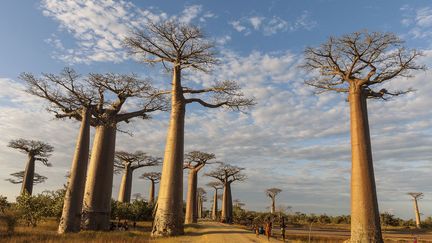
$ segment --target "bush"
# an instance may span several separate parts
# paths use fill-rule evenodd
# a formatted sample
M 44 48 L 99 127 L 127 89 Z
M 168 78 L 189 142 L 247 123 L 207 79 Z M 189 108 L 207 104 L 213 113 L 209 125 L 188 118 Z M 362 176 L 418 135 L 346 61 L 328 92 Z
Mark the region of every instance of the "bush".
M 134 221 L 139 221 L 150 220 L 152 219 L 153 205 L 148 204 L 147 202 L 141 199 L 137 199 L 130 203 L 124 203 L 113 200 L 111 202 L 111 219 L 117 219 L 122 220 L 124 219 Z
M 6 209 L 10 207 L 10 205 L 7 200 L 7 197 L 1 196 L 0 194 L 0 213 L 3 213 Z
M 24 193 L 16 198 L 16 208 L 19 212 L 23 221 L 29 226 L 36 227 L 39 221 L 40 221 L 45 217 L 51 216 L 50 213 L 50 205 L 51 201 L 48 195 L 41 194 L 35 195 L 37 196 L 32 196 L 27 193 Z
M 19 212 L 15 209 L 12 208 L 8 208 L 0 212 L 0 222 L 2 222 L 5 224 L 6 228 L 6 234 L 11 235 L 14 233 L 15 226 L 17 225 L 18 221 L 21 216 Z

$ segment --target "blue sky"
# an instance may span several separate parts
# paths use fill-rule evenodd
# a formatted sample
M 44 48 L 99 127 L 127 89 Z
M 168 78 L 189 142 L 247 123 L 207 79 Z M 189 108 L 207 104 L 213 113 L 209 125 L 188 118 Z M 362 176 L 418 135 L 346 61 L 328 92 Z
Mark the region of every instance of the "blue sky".
M 193 107 L 188 110 L 186 125 L 186 151 L 196 149 L 215 153 L 219 159 L 247 168 L 248 181 L 233 186 L 233 197 L 242 200 L 251 209 L 264 211 L 269 203 L 263 192 L 268 187 L 281 187 L 280 204 L 292 206 L 294 211 L 334 214 L 349 213 L 349 179 L 350 161 L 348 108 L 343 96 L 330 93 L 314 97 L 311 89 L 303 85 L 304 74 L 297 68 L 305 46 L 317 46 L 329 37 L 364 29 L 395 32 L 405 40 L 408 47 L 424 51 L 425 55 L 420 61 L 429 66 L 432 62 L 432 8 L 429 1 L 353 1 L 331 0 L 303 1 L 178 1 L 99 1 L 44 1 L 21 1 L 5 0 L 0 9 L 0 135 L 0 192 L 12 199 L 17 195 L 20 187 L 4 181 L 9 174 L 24 169 L 25 156 L 6 147 L 8 140 L 20 137 L 44 140 L 54 145 L 56 150 L 51 159 L 54 166 L 49 168 L 36 167 L 37 172 L 50 178 L 44 183 L 35 187 L 36 192 L 58 188 L 65 182 L 64 175 L 69 168 L 78 124 L 71 121 L 56 121 L 45 111 L 46 103 L 23 92 L 23 85 L 17 77 L 22 72 L 58 72 L 65 66 L 71 66 L 81 73 L 98 72 L 136 73 L 151 77 L 156 85 L 163 87 L 170 78 L 157 67 L 149 67 L 131 60 L 119 44 L 131 27 L 141 27 L 146 18 L 159 19 L 175 18 L 180 21 L 199 25 L 217 43 L 221 65 L 209 74 L 189 74 L 184 82 L 204 87 L 215 80 L 228 79 L 238 80 L 248 94 L 257 98 L 258 105 L 247 114 L 239 114 L 218 110 L 209 111 Z M 418 73 L 413 79 L 397 79 L 389 86 L 401 88 L 416 87 L 418 92 L 387 102 L 370 102 L 370 121 L 380 209 L 405 218 L 413 217 L 411 201 L 405 193 L 411 191 L 423 191 L 426 197 L 419 205 L 425 216 L 432 215 L 430 179 L 432 154 L 432 115 L 430 111 L 432 84 L 427 78 L 430 71 Z M 118 149 L 139 149 L 161 156 L 163 152 L 167 114 L 158 114 L 153 121 L 136 121 L 123 127 L 134 133 L 133 137 L 123 134 L 118 135 Z M 139 174 L 151 168 L 136 172 L 133 192 L 147 193 L 148 183 L 137 179 Z M 112 195 L 116 197 L 120 177 L 116 175 Z M 203 185 L 208 179 L 200 176 Z

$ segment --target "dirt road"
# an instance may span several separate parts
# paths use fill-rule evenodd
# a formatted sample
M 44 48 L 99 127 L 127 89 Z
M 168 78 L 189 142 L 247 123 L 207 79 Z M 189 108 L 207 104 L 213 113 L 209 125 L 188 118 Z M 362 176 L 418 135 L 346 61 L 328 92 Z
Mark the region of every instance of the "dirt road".
M 149 242 L 158 242 L 187 243 L 191 242 L 208 243 L 247 243 L 251 242 L 255 243 L 276 242 L 281 242 L 283 241 L 272 238 L 268 242 L 266 236 L 260 235 L 258 239 L 253 232 L 238 227 L 233 225 L 228 225 L 215 222 L 200 222 L 199 224 L 186 226 L 186 232 L 185 236 L 153 240 Z M 310 241 L 313 242 L 330 242 L 328 243 L 342 242 L 349 238 L 350 232 L 347 230 L 325 229 L 313 229 L 310 233 Z M 432 234 L 420 234 L 414 235 L 409 233 L 393 232 L 388 232 L 383 233 L 385 241 L 393 243 L 398 242 L 413 242 L 413 236 L 417 236 L 418 242 L 432 242 Z M 303 229 L 288 229 L 286 232 L 287 238 L 287 242 L 309 242 L 309 230 Z M 273 234 L 279 237 L 279 232 L 275 230 Z
M 193 228 L 190 232 L 186 232 L 186 235 L 178 237 L 170 238 L 162 240 L 158 240 L 155 242 L 170 242 L 187 243 L 191 242 L 208 243 L 247 243 L 252 242 L 254 243 L 281 242 L 274 239 L 267 240 L 266 236 L 260 235 L 258 239 L 255 234 L 250 231 L 243 229 L 230 225 L 223 224 L 215 222 L 200 222 L 200 224 Z

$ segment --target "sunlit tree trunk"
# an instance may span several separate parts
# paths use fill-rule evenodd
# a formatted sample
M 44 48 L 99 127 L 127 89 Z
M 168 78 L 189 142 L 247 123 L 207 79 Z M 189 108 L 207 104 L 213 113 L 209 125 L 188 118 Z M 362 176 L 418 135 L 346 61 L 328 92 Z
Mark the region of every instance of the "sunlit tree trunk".
M 352 165 L 351 186 L 351 242 L 383 242 L 381 232 L 374 173 L 368 121 L 366 95 L 364 89 L 351 84 L 349 96 L 351 124 Z
M 212 210 L 212 220 L 217 220 L 218 204 L 217 194 L 217 190 L 215 190 L 214 197 L 213 205 Z
M 70 172 L 70 176 L 65 196 L 62 215 L 59 226 L 58 231 L 61 234 L 71 232 L 77 232 L 80 230 L 81 216 L 84 192 L 89 154 L 90 132 L 90 114 L 85 108 L 82 113 L 82 118 L 80 131 L 78 137 L 74 156 Z
M 189 171 L 188 184 L 188 188 L 186 206 L 185 220 L 185 224 L 196 223 L 197 223 L 197 173 L 195 170 L 191 169 Z
M 185 104 L 180 79 L 181 70 L 179 66 L 175 65 L 173 70 L 172 91 L 172 105 L 168 132 L 165 149 L 161 179 L 156 212 L 152 232 L 152 236 L 170 236 L 179 235 L 184 233 L 183 224 L 183 175 L 184 134 Z
M 120 202 L 130 202 L 131 196 L 132 183 L 133 171 L 130 167 L 130 165 L 126 165 L 122 179 L 119 193 L 118 200 Z
M 149 197 L 149 204 L 153 204 L 154 203 L 155 187 L 155 182 L 152 180 L 150 180 L 151 184 L 150 182 Z
M 419 211 L 417 198 L 415 198 L 414 201 L 414 207 L 416 218 L 416 226 L 419 230 L 421 228 L 421 224 L 420 215 Z
M 84 228 L 87 230 L 109 230 L 110 214 L 110 207 L 112 188 L 113 175 L 116 132 L 116 125 L 104 125 L 96 127 L 95 139 L 94 140 L 87 178 L 84 197 Z
M 28 157 L 28 160 L 25 171 L 22 184 L 21 194 L 27 193 L 30 195 L 32 195 L 33 184 L 35 167 L 35 158 L 34 156 L 30 154 Z

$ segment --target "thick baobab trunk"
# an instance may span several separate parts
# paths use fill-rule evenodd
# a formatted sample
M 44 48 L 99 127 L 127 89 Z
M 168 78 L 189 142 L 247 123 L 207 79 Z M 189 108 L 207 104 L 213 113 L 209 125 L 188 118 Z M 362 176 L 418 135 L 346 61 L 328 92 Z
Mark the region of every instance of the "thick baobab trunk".
M 231 188 L 230 183 L 225 183 L 224 187 L 222 207 L 221 218 L 221 222 L 226 223 L 232 223 L 232 207 Z
M 189 171 L 188 184 L 188 188 L 186 206 L 185 220 L 185 224 L 196 223 L 197 223 L 197 173 L 195 170 L 191 169 Z
M 22 184 L 21 194 L 27 193 L 30 195 L 32 195 L 33 184 L 35 167 L 35 158 L 33 155 L 29 155 L 28 158 L 28 160 L 25 171 Z
M 154 204 L 154 200 L 155 182 L 152 180 L 151 180 L 149 192 L 149 204 L 153 204 L 152 205 Z
M 109 230 L 110 216 L 110 208 L 113 178 L 114 160 L 116 133 L 116 125 L 104 125 L 96 127 L 95 139 L 94 140 L 87 178 L 84 197 L 84 208 L 83 212 L 84 220 L 84 229 L 89 230 Z
M 70 173 L 70 177 L 68 183 L 64 201 L 62 216 L 59 224 L 58 233 L 78 232 L 80 230 L 82 206 L 83 204 L 84 189 L 86 178 L 87 168 L 89 156 L 90 130 L 90 113 L 85 110 L 83 112 L 80 131 L 78 137 L 74 156 Z
M 352 163 L 351 188 L 351 242 L 383 242 L 381 233 L 380 222 L 377 198 L 375 182 L 371 147 L 369 129 L 367 110 L 366 97 L 365 91 L 360 87 L 351 86 L 349 96 L 350 107 L 351 127 Z
M 185 104 L 180 81 L 180 67 L 176 65 L 173 72 L 172 89 L 172 105 L 169 128 L 166 143 L 164 157 L 160 186 L 157 204 L 157 208 L 152 231 L 152 236 L 170 236 L 179 235 L 184 233 L 183 220 L 183 167 L 184 141 L 184 134 Z
M 203 212 L 202 205 L 203 207 L 202 197 L 198 197 L 197 200 L 197 218 L 200 218 L 200 220 L 203 216 Z
M 275 198 L 273 198 L 275 197 L 271 198 L 272 202 L 271 209 L 271 214 L 274 214 L 275 212 Z
M 421 224 L 420 215 L 419 211 L 417 198 L 415 198 L 414 201 L 414 206 L 416 218 L 416 226 L 419 230 L 421 228 Z
M 214 197 L 214 199 L 212 209 L 212 220 L 217 220 L 218 203 L 217 194 L 217 190 L 215 190 Z
M 124 172 L 121 183 L 118 199 L 119 202 L 125 202 L 129 203 L 131 198 L 132 180 L 133 174 L 133 170 L 129 167 L 131 166 L 127 165 L 124 170 Z

